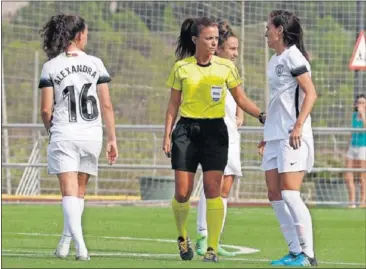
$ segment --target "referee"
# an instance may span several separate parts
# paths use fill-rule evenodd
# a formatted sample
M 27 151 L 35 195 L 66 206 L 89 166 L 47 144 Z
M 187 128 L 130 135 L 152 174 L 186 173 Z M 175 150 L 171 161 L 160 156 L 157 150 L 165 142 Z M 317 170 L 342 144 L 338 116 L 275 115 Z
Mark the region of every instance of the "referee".
M 183 22 L 177 44 L 176 55 L 178 59 L 173 68 L 168 79 L 167 84 L 171 91 L 166 117 L 163 149 L 167 155 L 171 157 L 172 167 L 175 171 L 175 195 L 172 202 L 172 206 L 179 235 L 177 240 L 181 258 L 185 260 L 190 260 L 194 257 L 186 229 L 186 222 L 189 210 L 189 200 L 194 184 L 194 177 L 199 163 L 203 171 L 203 181 L 207 210 L 207 226 L 208 234 L 207 243 L 208 249 L 202 260 L 212 262 L 217 262 L 217 251 L 224 214 L 224 206 L 220 195 L 222 176 L 227 163 L 228 155 L 228 134 L 227 127 L 224 121 L 226 91 L 229 89 L 239 107 L 244 111 L 264 122 L 265 115 L 245 94 L 241 87 L 242 81 L 235 66 L 232 61 L 218 57 L 214 55 L 218 45 L 219 32 L 217 23 L 207 17 L 201 17 L 196 19 L 188 18 Z M 179 111 L 181 116 L 173 132 L 172 129 Z

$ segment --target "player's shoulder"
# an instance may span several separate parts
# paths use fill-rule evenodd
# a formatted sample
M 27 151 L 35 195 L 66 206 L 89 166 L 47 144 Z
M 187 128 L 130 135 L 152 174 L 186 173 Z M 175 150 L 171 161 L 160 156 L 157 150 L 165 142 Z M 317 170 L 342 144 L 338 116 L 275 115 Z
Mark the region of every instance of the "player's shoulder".
M 46 61 L 43 65 L 44 69 L 52 69 L 52 67 L 57 66 L 59 66 L 59 63 L 62 57 L 62 54 L 59 54 L 59 55 Z
M 292 46 L 288 48 L 287 53 L 287 57 L 291 59 L 294 58 L 301 58 L 306 60 L 306 59 L 296 45 L 292 45 Z
M 276 61 L 278 58 L 277 54 L 275 53 L 273 53 L 269 61 L 270 63 Z
M 104 63 L 103 63 L 102 59 L 99 58 L 93 55 L 87 54 L 85 53 L 83 56 L 91 62 L 98 67 L 103 66 L 104 66 Z
M 99 63 L 103 63 L 102 59 L 99 58 L 93 55 L 87 54 L 84 55 L 89 58 L 91 60 L 99 64 Z
M 226 67 L 230 69 L 235 68 L 235 66 L 233 62 L 231 60 L 219 57 L 214 55 L 215 56 L 212 56 L 211 62 L 214 64 L 220 65 Z

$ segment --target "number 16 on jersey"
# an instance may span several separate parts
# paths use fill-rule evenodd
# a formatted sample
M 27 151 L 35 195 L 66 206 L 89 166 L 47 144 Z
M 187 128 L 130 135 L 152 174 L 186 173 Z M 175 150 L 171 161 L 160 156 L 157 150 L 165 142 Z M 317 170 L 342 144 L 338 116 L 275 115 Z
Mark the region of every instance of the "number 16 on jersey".
M 99 114 L 96 97 L 92 96 L 88 96 L 88 91 L 92 84 L 93 83 L 85 83 L 82 88 L 78 100 L 79 108 L 79 112 L 82 119 L 86 121 L 93 121 L 97 119 Z M 75 94 L 75 90 L 74 86 L 68 86 L 62 91 L 63 99 L 68 98 L 68 102 L 69 120 L 71 122 L 77 122 L 77 118 L 76 101 L 77 98 Z

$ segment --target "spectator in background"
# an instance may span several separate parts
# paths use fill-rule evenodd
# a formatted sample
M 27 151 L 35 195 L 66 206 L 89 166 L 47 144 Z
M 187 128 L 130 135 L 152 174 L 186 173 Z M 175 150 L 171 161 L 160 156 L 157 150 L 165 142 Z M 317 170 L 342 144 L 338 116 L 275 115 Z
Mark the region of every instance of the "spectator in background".
M 346 168 L 366 168 L 366 132 L 354 132 L 351 136 L 350 142 L 349 149 L 346 156 Z M 352 128 L 366 128 L 366 94 L 361 94 L 356 97 L 354 111 L 352 115 Z M 355 208 L 355 198 L 356 188 L 354 182 L 354 172 L 346 172 L 344 176 L 348 188 L 350 208 Z M 360 201 L 360 207 L 366 207 L 366 172 L 361 172 L 360 175 L 361 194 Z

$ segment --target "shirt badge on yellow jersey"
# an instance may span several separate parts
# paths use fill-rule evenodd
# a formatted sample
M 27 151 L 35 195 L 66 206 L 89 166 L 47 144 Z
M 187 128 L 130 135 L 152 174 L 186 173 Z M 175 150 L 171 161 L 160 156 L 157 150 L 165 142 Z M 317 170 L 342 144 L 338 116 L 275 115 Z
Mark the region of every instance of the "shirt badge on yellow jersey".
M 223 91 L 222 87 L 218 86 L 212 86 L 211 89 L 211 94 L 212 100 L 216 102 L 220 100 L 222 95 L 222 89 Z

